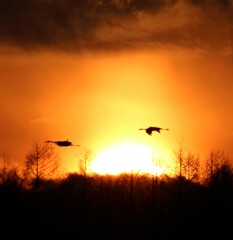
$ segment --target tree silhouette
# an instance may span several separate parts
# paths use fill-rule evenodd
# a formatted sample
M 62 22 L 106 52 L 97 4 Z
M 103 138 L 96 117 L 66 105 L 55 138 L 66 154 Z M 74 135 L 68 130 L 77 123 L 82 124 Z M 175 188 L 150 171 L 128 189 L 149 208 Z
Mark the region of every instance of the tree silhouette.
M 78 155 L 78 164 L 79 170 L 81 174 L 83 177 L 83 181 L 82 200 L 82 209 L 81 213 L 82 217 L 82 223 L 84 231 L 86 230 L 86 226 L 87 204 L 88 199 L 87 198 L 87 191 L 88 189 L 87 184 L 88 186 L 87 177 L 87 169 L 89 165 L 92 160 L 92 156 L 93 152 L 92 152 L 91 148 L 85 147 L 81 149 Z
M 93 153 L 92 149 L 88 147 L 83 147 L 85 148 L 81 148 L 79 153 L 78 154 L 78 168 L 81 174 L 82 174 L 85 178 L 87 173 L 88 167 L 90 164 L 92 160 L 93 154 Z
M 223 151 L 215 150 L 211 150 L 206 160 L 205 161 L 204 174 L 205 184 L 210 185 L 213 181 L 215 173 L 218 172 L 221 168 L 223 164 L 228 162 L 228 159 Z
M 38 141 L 34 141 L 32 147 L 31 151 L 26 155 L 25 168 L 24 176 L 27 181 L 34 189 L 38 190 L 40 186 L 43 179 L 47 179 L 52 177 L 56 172 L 59 166 L 59 160 L 58 155 L 53 146 L 49 145 L 45 143 L 39 143 Z

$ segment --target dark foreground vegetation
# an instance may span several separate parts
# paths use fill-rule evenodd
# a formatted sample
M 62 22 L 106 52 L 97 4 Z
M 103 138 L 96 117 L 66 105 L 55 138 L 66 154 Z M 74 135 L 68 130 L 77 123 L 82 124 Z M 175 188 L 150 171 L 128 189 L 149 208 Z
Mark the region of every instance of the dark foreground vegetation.
M 28 189 L 19 180 L 11 171 L 0 185 L 1 227 L 1 233 L 9 238 L 16 235 L 26 238 L 45 237 L 51 236 L 56 237 L 71 237 L 77 239 L 82 239 L 87 237 L 98 236 L 107 239 L 127 237 L 142 237 L 155 239 L 159 236 L 188 237 L 226 235 L 232 232 L 233 202 L 233 173 L 229 166 L 223 166 L 219 171 L 213 174 L 211 181 L 205 184 L 195 183 L 184 178 L 163 176 L 158 178 L 149 176 L 125 174 L 117 176 L 85 176 L 78 174 L 70 174 L 63 179 L 55 180 L 41 180 Z
M 134 238 L 153 239 L 158 239 L 162 237 L 178 237 L 184 239 L 200 239 L 214 237 L 229 238 L 232 234 L 233 202 L 233 171 L 231 166 L 221 153 L 213 152 L 209 156 L 203 176 L 199 176 L 197 160 L 192 154 L 184 155 L 181 150 L 177 155 L 178 171 L 173 177 L 165 175 L 158 176 L 134 173 L 115 176 L 107 175 L 88 175 L 84 167 L 80 173 L 71 173 L 61 178 L 46 178 L 42 169 L 38 166 L 43 165 L 40 161 L 42 155 L 36 154 L 33 150 L 27 157 L 25 174 L 21 174 L 15 169 L 4 166 L 0 169 L 0 197 L 1 219 L 1 235 L 8 239 L 14 237 L 26 239 L 48 239 L 49 237 L 63 239 L 100 239 L 130 239 Z M 84 158 L 86 164 L 87 158 Z

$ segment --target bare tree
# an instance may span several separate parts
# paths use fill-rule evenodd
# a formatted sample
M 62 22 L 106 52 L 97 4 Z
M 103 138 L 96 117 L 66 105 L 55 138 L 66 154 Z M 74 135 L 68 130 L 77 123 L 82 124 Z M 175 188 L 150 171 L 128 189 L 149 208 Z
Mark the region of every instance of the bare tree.
M 83 176 L 83 182 L 82 201 L 82 212 L 81 210 L 82 221 L 84 232 L 86 228 L 87 202 L 87 192 L 88 188 L 87 179 L 87 170 L 92 160 L 92 156 L 93 152 L 92 152 L 91 148 L 85 147 L 81 149 L 78 155 L 78 167 L 80 172 Z
M 199 156 L 191 152 L 185 150 L 181 144 L 179 147 L 179 148 L 175 153 L 176 172 L 179 176 L 180 182 L 183 178 L 184 179 L 189 181 L 198 182 L 199 178 L 199 171 L 200 161 Z
M 187 156 L 186 154 L 183 163 L 183 176 L 184 176 L 186 180 L 194 182 L 198 182 L 199 178 L 199 167 L 200 163 L 198 155 L 195 154 L 191 152 L 187 152 Z
M 203 172 L 204 178 L 204 182 L 208 185 L 212 183 L 214 178 L 215 174 L 221 170 L 222 166 L 226 165 L 229 161 L 228 157 L 227 157 L 223 151 L 215 150 L 211 150 L 206 160 L 205 161 L 204 174 Z
M 86 174 L 89 166 L 92 160 L 93 151 L 89 147 L 85 147 L 81 149 L 78 155 L 78 168 L 80 172 L 80 173 L 84 175 L 85 178 L 86 176 Z
M 179 214 L 183 214 L 185 211 L 184 212 L 184 207 L 188 204 L 189 204 L 190 195 L 193 190 L 194 185 L 192 183 L 196 182 L 197 184 L 199 181 L 199 167 L 200 163 L 199 158 L 198 156 L 192 153 L 185 150 L 184 149 L 182 144 L 180 144 L 179 149 L 175 152 L 176 174 L 178 182 L 177 181 L 178 193 L 178 199 L 177 197 L 178 208 L 176 208 L 180 210 Z
M 49 144 L 45 143 L 39 143 L 38 141 L 34 141 L 32 145 L 32 148 L 30 152 L 26 155 L 25 167 L 25 177 L 32 186 L 38 190 L 41 180 L 48 179 L 52 177 L 56 172 L 59 166 L 59 160 L 57 152 L 56 152 L 54 147 Z

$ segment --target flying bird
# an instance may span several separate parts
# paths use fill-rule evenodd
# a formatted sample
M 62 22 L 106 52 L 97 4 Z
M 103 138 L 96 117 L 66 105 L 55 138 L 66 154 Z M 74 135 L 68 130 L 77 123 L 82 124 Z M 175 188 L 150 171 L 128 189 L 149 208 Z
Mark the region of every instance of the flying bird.
M 145 130 L 148 135 L 152 135 L 153 130 L 154 131 L 158 131 L 156 132 L 160 133 L 160 130 L 170 130 L 168 128 L 154 127 L 149 127 L 147 128 L 141 128 L 138 130 Z
M 79 145 L 75 145 L 71 142 L 67 140 L 63 141 L 53 141 L 49 140 L 45 142 L 50 143 L 54 143 L 59 146 L 61 147 L 76 146 L 81 146 Z

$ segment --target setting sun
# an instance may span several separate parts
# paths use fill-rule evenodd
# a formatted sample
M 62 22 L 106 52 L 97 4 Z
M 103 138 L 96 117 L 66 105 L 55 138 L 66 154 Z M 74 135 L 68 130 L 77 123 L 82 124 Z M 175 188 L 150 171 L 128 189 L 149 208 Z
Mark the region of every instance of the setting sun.
M 143 173 L 149 173 L 154 174 L 152 173 L 162 174 L 165 170 L 164 166 L 159 166 L 154 163 L 156 157 L 151 157 L 156 154 L 153 149 L 149 146 L 140 143 L 130 142 L 117 143 L 119 144 L 112 145 L 107 148 L 103 150 L 95 157 L 93 162 L 90 167 L 91 171 L 101 174 L 119 174 L 124 172 L 128 173 L 132 172 Z

